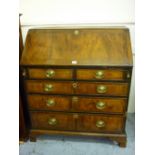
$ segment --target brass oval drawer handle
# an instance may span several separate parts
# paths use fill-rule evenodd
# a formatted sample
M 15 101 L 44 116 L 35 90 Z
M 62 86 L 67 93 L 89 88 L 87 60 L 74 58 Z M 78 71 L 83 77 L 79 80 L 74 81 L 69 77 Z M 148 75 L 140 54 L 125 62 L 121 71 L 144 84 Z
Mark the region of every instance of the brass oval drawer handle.
M 100 70 L 98 70 L 95 75 L 96 80 L 97 79 L 100 79 L 104 78 L 104 71 Z
M 55 71 L 53 70 L 47 70 L 46 73 L 46 77 L 49 78 L 54 77 L 55 73 Z
M 107 87 L 104 85 L 101 85 L 97 86 L 97 92 L 100 93 L 105 93 L 107 91 Z
M 54 106 L 55 105 L 55 101 L 53 99 L 49 99 L 46 101 L 46 105 L 49 107 Z
M 102 102 L 100 101 L 96 103 L 96 108 L 100 110 L 104 109 L 105 107 L 105 102 Z
M 44 89 L 45 92 L 48 92 L 53 90 L 53 85 L 51 84 L 45 84 Z
M 105 122 L 101 120 L 100 120 L 96 122 L 96 127 L 100 128 L 105 127 Z
M 48 124 L 51 125 L 56 125 L 58 122 L 56 118 L 51 118 L 48 120 Z

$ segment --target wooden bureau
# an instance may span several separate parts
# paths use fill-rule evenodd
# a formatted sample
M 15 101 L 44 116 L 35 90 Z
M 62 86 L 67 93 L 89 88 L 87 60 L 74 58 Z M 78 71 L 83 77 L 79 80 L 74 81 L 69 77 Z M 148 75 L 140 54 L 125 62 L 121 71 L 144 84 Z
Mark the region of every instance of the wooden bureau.
M 121 147 L 126 147 L 126 135 L 125 131 L 126 115 L 128 103 L 132 69 L 132 55 L 129 34 L 129 30 L 126 28 L 79 28 L 77 29 L 29 29 L 27 36 L 25 46 L 20 64 L 25 85 L 25 93 L 30 122 L 30 140 L 35 141 L 37 135 L 46 134 L 56 134 L 73 135 L 92 136 L 96 137 L 99 136 L 109 138 L 118 142 Z

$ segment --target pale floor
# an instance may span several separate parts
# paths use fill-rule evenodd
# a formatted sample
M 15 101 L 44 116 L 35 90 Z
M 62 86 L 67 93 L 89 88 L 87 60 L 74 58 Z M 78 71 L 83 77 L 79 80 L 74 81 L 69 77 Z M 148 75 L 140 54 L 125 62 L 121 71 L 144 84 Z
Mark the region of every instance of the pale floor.
M 127 141 L 127 147 L 125 148 L 120 148 L 116 143 L 106 139 L 100 138 L 77 137 L 57 136 L 40 136 L 37 138 L 37 142 L 31 142 L 29 141 L 25 143 L 20 145 L 19 154 L 22 155 L 134 155 L 135 153 L 135 132 L 134 134 L 135 126 L 135 115 L 133 114 L 128 114 L 127 125 L 126 123 Z

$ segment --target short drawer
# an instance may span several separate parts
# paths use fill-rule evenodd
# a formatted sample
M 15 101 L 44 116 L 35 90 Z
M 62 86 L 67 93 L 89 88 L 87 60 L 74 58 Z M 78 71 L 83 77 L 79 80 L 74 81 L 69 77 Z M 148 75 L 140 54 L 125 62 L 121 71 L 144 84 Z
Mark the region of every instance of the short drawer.
M 32 80 L 28 80 L 30 81 L 26 81 L 26 84 L 27 92 L 32 93 L 43 93 L 58 94 L 56 93 L 61 94 L 72 94 L 73 92 L 73 87 L 71 82 L 58 82 L 46 81 Z
M 126 111 L 127 101 L 127 99 L 125 98 L 109 98 L 93 97 L 79 97 L 75 96 L 73 97 L 72 98 L 72 106 L 75 111 L 86 112 L 99 112 L 116 113 L 122 113 Z
M 102 69 L 98 70 L 94 69 L 78 69 L 77 72 L 77 79 L 82 80 L 125 80 L 130 78 L 130 74 L 129 71 L 125 70 L 111 69 Z
M 76 85 L 76 89 L 75 87 L 76 91 L 75 90 L 76 94 L 90 94 L 95 95 L 116 96 L 128 96 L 128 83 L 118 83 L 102 82 L 77 82 Z
M 46 78 L 51 79 L 72 79 L 73 74 L 71 69 L 35 69 L 31 68 L 33 69 L 28 69 L 29 77 L 29 78 L 42 79 Z
M 78 131 L 97 132 L 114 133 L 122 133 L 124 129 L 124 123 L 125 119 L 124 117 L 115 115 L 116 116 L 104 115 L 100 115 L 96 114 L 92 115 L 87 114 L 89 115 L 80 115 L 78 119 L 78 123 L 77 128 Z
M 31 117 L 31 125 L 33 129 L 44 129 L 61 130 L 71 130 L 75 129 L 75 123 L 74 118 L 72 114 L 55 113 L 47 112 L 49 113 L 41 112 L 32 112 L 30 113 Z
M 45 110 L 60 111 L 65 111 L 70 110 L 71 105 L 70 104 L 70 98 L 68 97 L 53 96 L 49 95 L 28 95 L 28 99 L 29 109 L 32 110 Z

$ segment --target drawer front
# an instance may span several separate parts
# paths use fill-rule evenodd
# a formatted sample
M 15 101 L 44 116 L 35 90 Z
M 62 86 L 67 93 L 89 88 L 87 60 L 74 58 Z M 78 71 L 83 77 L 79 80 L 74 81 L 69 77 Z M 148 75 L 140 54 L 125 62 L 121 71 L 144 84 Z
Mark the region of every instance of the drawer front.
M 104 69 L 99 70 L 91 69 L 80 69 L 78 70 L 77 71 L 77 79 L 84 80 L 125 80 L 129 78 L 129 72 L 124 70 Z
M 127 103 L 127 99 L 120 99 L 122 98 L 116 99 L 118 98 L 114 99 L 108 98 L 90 97 L 72 97 L 72 104 L 73 104 L 72 106 L 75 111 L 88 112 L 100 112 L 117 113 L 123 113 L 126 109 Z
M 118 116 L 110 116 L 94 114 L 95 115 L 83 115 L 79 116 L 78 122 L 78 126 L 77 127 L 79 131 L 96 132 L 100 132 L 117 133 L 121 133 L 123 132 L 124 124 L 124 117 Z
M 48 93 L 53 94 L 57 93 L 60 94 L 58 93 L 63 94 L 72 94 L 73 92 L 72 83 L 70 82 L 55 82 L 47 81 L 49 82 L 41 81 L 35 81 L 31 80 L 33 81 L 27 81 L 26 83 L 27 91 L 30 93 Z
M 28 70 L 29 74 L 29 77 L 32 78 L 41 79 L 45 78 L 52 79 L 72 79 L 72 70 L 70 69 L 30 69 Z
M 77 85 L 76 90 L 76 94 L 90 94 L 101 95 L 118 96 L 128 96 L 128 84 L 126 83 L 113 83 L 105 82 L 107 83 L 103 82 L 78 82 Z
M 30 93 L 47 93 L 56 94 L 54 93 L 63 94 L 83 94 L 87 95 L 88 94 L 101 95 L 120 96 L 127 96 L 128 94 L 128 84 L 126 83 L 121 83 L 97 82 L 54 82 L 48 81 L 50 82 L 40 81 L 35 81 L 31 80 L 26 82 L 27 91 Z
M 70 104 L 70 98 L 68 97 L 62 97 L 47 95 L 28 95 L 28 99 L 29 109 L 32 110 L 46 110 L 61 111 L 70 110 L 71 105 Z
M 45 129 L 66 130 L 71 130 L 75 129 L 75 123 L 73 115 L 69 114 L 57 113 L 51 113 L 31 112 L 31 122 L 32 128 L 37 129 Z

